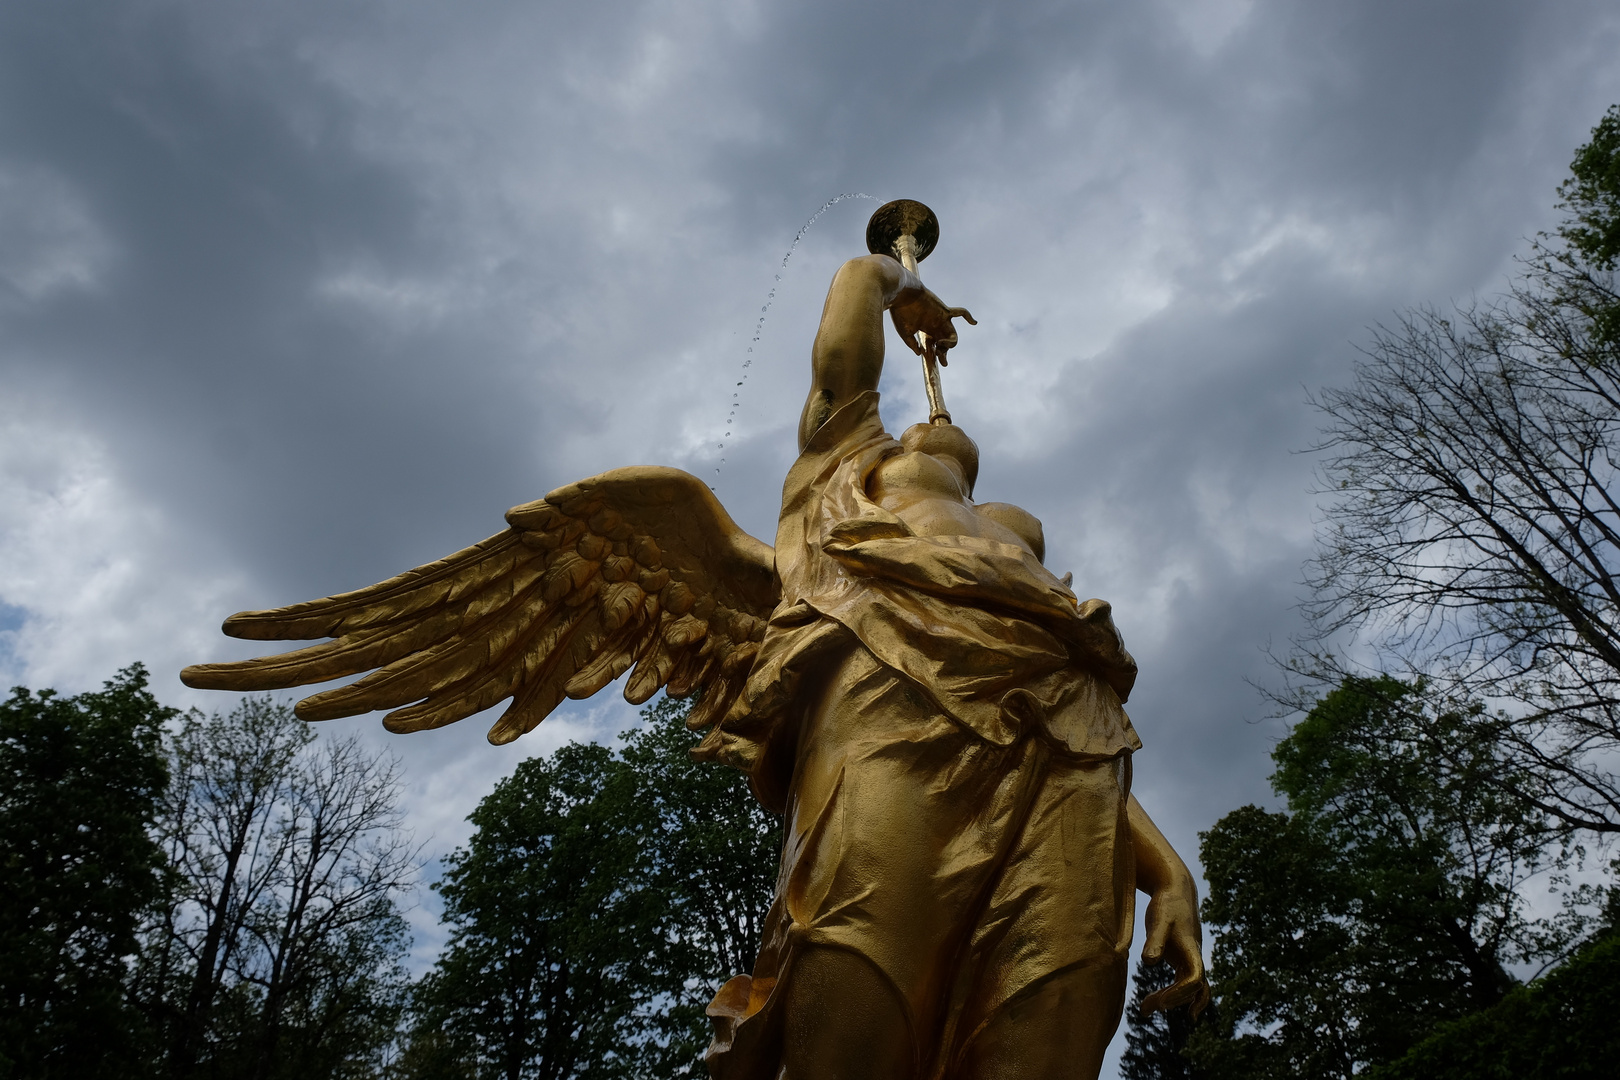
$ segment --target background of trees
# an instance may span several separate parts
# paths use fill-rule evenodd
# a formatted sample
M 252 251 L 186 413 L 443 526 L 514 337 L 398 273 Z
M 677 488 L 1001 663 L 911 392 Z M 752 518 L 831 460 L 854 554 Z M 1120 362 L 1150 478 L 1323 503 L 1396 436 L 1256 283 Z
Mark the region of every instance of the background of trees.
M 595 1077 L 700 1075 L 709 1028 L 703 1009 L 723 980 L 750 969 L 772 893 L 781 837 L 777 821 L 756 806 L 741 775 L 691 761 L 686 703 L 659 701 L 618 749 L 571 743 L 549 758 L 524 761 L 477 808 L 471 842 L 451 857 L 439 884 L 451 941 L 435 967 L 413 985 L 401 966 L 410 942 L 402 913 L 420 870 L 415 846 L 401 830 L 396 764 L 343 737 L 318 740 L 285 704 L 250 698 L 226 715 L 179 714 L 154 700 L 138 665 L 118 674 L 101 692 L 69 698 L 17 689 L 0 710 L 0 1077 L 43 1078 Z
M 1612 920 L 1609 931 L 1543 980 L 1515 988 L 1497 1006 L 1445 1024 L 1399 1060 L 1367 1071 L 1370 1080 L 1430 1080 L 1434 1078 L 1467 1077 L 1477 1080 L 1514 1080 L 1525 1077 L 1600 1077 L 1611 1074 L 1620 1055 L 1620 1026 L 1613 1022 L 1620 1004 L 1620 937 L 1614 936 Z
M 1495 1006 L 1515 987 L 1512 965 L 1546 966 L 1563 958 L 1590 929 L 1575 892 L 1564 909 L 1539 917 L 1528 905 L 1530 886 L 1553 880 L 1571 856 L 1548 816 L 1479 778 L 1497 768 L 1495 746 L 1465 743 L 1473 734 L 1467 716 L 1430 697 L 1426 689 L 1385 679 L 1348 681 L 1325 696 L 1274 751 L 1273 787 L 1287 802 L 1281 813 L 1250 805 L 1228 814 L 1203 836 L 1202 855 L 1211 891 L 1204 906 L 1219 1004 L 1219 1023 L 1205 1024 L 1191 1042 L 1191 1056 L 1213 1076 L 1350 1078 L 1370 1064 L 1397 1060 L 1441 1023 Z M 1423 729 L 1455 731 L 1454 754 L 1485 763 L 1474 777 L 1436 766 Z
M 164 724 L 176 714 L 150 696 L 145 671 L 136 665 L 116 675 L 100 692 L 68 697 L 16 688 L 0 708 L 0 1077 L 119 1077 L 139 1072 L 144 1042 L 142 1018 L 125 1000 L 126 959 L 137 951 L 138 914 L 162 896 L 164 859 L 152 833 L 168 775 L 160 741 Z
M 416 854 L 400 831 L 398 779 L 392 759 L 367 753 L 353 737 L 316 743 L 314 734 L 283 705 L 248 699 L 227 716 L 186 715 L 169 739 L 170 780 L 155 830 L 170 869 L 170 889 L 148 918 L 131 992 L 154 1031 L 153 1057 L 165 1076 L 255 1078 L 330 1075 L 380 1067 L 392 1043 L 408 984 L 400 963 L 409 942 L 399 905 L 417 878 Z
M 598 745 L 569 744 L 550 758 L 526 760 L 483 801 L 471 818 L 478 829 L 467 847 L 456 852 L 440 885 L 451 942 L 422 984 L 405 1067 L 414 1076 L 583 1077 L 699 1076 L 710 1029 L 702 1010 L 725 979 L 750 970 L 772 894 L 780 847 L 780 825 L 751 798 L 743 775 L 692 761 L 686 752 L 698 741 L 684 726 L 688 704 L 664 699 L 643 712 L 648 724 L 629 733 L 619 756 Z
M 1280 700 L 1304 716 L 1274 753 L 1273 786 L 1286 808 L 1240 807 L 1202 835 L 1216 1009 L 1193 1029 L 1177 1059 L 1127 1058 L 1126 1075 L 1241 1077 L 1534 1077 L 1599 1075 L 1614 1062 L 1615 890 L 1567 876 L 1602 862 L 1620 819 L 1620 381 L 1620 298 L 1613 279 L 1620 253 L 1620 105 L 1606 113 L 1558 191 L 1568 218 L 1553 236 L 1539 237 L 1508 295 L 1448 314 L 1422 308 L 1377 331 L 1349 386 L 1320 391 L 1325 513 L 1317 558 L 1306 570 L 1313 635 L 1289 666 L 1298 678 Z M 1134 1048 L 1174 1044 L 1169 1030 L 1132 1017 Z
M 375 1075 L 389 1057 L 407 984 L 399 963 L 408 944 L 399 906 L 416 875 L 415 855 L 398 829 L 398 785 L 391 760 L 365 753 L 353 739 L 317 743 L 286 706 L 247 700 L 228 716 L 181 715 L 154 700 L 137 665 L 120 673 L 101 691 L 68 698 L 18 688 L 0 710 L 0 1036 L 0 1077 L 287 1077 Z
M 1459 699 L 1502 703 L 1470 721 L 1479 734 L 1502 748 L 1507 770 L 1492 780 L 1571 827 L 1598 833 L 1620 832 L 1620 789 L 1612 763 L 1620 744 L 1620 510 L 1616 454 L 1620 443 L 1620 302 L 1614 281 L 1620 226 L 1620 111 L 1611 109 L 1576 157 L 1560 194 L 1569 217 L 1557 236 L 1540 238 L 1509 296 L 1448 314 L 1424 308 L 1377 332 L 1351 386 L 1321 391 L 1326 515 L 1320 554 L 1307 573 L 1317 638 L 1306 665 L 1333 678 L 1349 672 L 1327 649 L 1334 636 L 1354 631 L 1397 670 L 1421 675 Z

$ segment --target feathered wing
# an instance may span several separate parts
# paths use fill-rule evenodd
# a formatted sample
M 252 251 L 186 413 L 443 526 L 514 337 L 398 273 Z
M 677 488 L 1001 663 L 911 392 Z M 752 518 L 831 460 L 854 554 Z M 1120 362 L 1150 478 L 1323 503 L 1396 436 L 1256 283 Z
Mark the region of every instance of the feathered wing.
M 302 699 L 295 710 L 305 720 L 324 720 L 390 708 L 383 724 L 395 733 L 441 727 L 513 698 L 489 734 L 491 743 L 507 743 L 535 727 L 566 697 L 587 698 L 633 667 L 624 698 L 639 705 L 663 686 L 674 697 L 704 691 L 688 723 L 701 728 L 718 719 L 740 691 L 780 591 L 772 548 L 741 530 L 702 481 L 676 468 L 637 467 L 616 470 L 563 487 L 506 513 L 510 529 L 449 557 L 364 589 L 274 610 L 238 613 L 224 623 L 225 634 L 254 640 L 334 639 L 287 653 L 239 662 L 191 666 L 181 680 L 195 688 L 259 691 L 312 684 L 371 671 L 358 681 Z

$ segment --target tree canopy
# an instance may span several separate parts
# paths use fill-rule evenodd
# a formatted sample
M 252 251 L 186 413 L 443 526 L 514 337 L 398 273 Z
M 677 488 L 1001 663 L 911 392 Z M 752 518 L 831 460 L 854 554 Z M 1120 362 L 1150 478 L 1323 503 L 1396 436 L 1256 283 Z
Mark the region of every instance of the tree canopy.
M 1560 205 L 1570 216 L 1557 232 L 1579 259 L 1597 271 L 1614 271 L 1620 256 L 1620 105 L 1612 106 L 1592 132 L 1590 140 L 1578 149 L 1570 166 L 1571 175 L 1559 186 Z
M 1210 889 L 1202 915 L 1216 936 L 1211 956 L 1219 1023 L 1195 1035 L 1193 1057 L 1217 1077 L 1350 1077 L 1366 1066 L 1396 1060 L 1439 1024 L 1496 1004 L 1516 985 L 1507 965 L 1556 961 L 1577 941 L 1585 926 L 1576 911 L 1537 919 L 1526 909 L 1525 884 L 1561 866 L 1546 817 L 1486 780 L 1498 767 L 1491 744 L 1479 744 L 1467 719 L 1474 707 L 1457 708 L 1428 689 L 1385 678 L 1348 681 L 1324 696 L 1273 752 L 1272 786 L 1287 804 L 1281 812 L 1248 805 L 1225 816 L 1202 836 L 1201 854 Z M 1450 732 L 1451 768 L 1436 768 L 1435 730 Z
M 619 748 L 570 743 L 548 758 L 524 761 L 475 810 L 473 839 L 452 857 L 440 886 L 452 939 L 435 967 L 412 987 L 401 965 L 409 940 L 400 906 L 417 873 L 415 848 L 401 829 L 396 763 L 350 737 L 319 737 L 274 699 L 245 698 L 228 715 L 183 714 L 157 704 L 138 665 L 120 673 L 103 691 L 73 697 L 16 689 L 0 714 L 0 1078 L 161 1077 L 173 1080 L 337 1078 L 700 1076 L 709 1031 L 703 1008 L 725 979 L 751 968 L 772 892 L 781 828 L 753 799 L 741 774 L 692 761 L 685 703 L 660 700 Z
M 588 1078 L 702 1075 L 700 1055 L 709 1038 L 703 1008 L 725 979 L 751 967 L 771 892 L 779 844 L 777 822 L 757 807 L 741 774 L 691 761 L 687 752 L 698 740 L 683 727 L 687 704 L 665 699 L 643 712 L 648 724 L 628 734 L 621 755 L 595 744 L 568 744 L 550 757 L 525 760 L 475 809 L 471 842 L 451 856 L 440 884 L 451 941 L 418 992 L 417 1017 L 404 1071 L 417 1077 Z
M 143 1050 L 140 1017 L 125 999 L 126 959 L 136 952 L 139 914 L 160 897 L 164 885 L 162 852 L 150 833 L 168 777 L 160 740 L 163 724 L 176 714 L 149 694 L 145 669 L 133 664 L 108 681 L 102 690 L 69 697 L 17 687 L 0 707 L 0 1077 L 39 1078 L 117 1077 L 141 1073 Z
M 1442 1025 L 1399 1060 L 1367 1072 L 1368 1080 L 1576 1080 L 1612 1074 L 1620 1057 L 1620 1025 L 1614 1021 L 1620 1013 L 1620 937 L 1612 934 L 1600 938 L 1568 963 L 1537 982 L 1516 988 L 1492 1008 Z

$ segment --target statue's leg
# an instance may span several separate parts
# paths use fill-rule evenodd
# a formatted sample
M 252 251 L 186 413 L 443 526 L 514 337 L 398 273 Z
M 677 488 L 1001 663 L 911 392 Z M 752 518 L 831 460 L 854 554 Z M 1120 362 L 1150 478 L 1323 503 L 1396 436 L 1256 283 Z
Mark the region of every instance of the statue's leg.
M 937 1059 L 952 986 L 977 913 L 1014 838 L 1007 822 L 1020 820 L 1038 774 L 1022 767 L 1031 745 L 995 746 L 940 714 L 931 700 L 861 647 L 825 678 L 823 697 L 806 719 L 797 753 L 779 902 L 790 923 L 781 936 L 789 943 L 776 969 L 755 974 L 777 979 L 772 1014 L 781 1018 L 782 1062 L 787 1080 L 847 1077 L 865 1080 L 912 1080 L 921 1063 Z
M 1134 916 L 1134 870 L 1127 813 L 1129 758 L 1091 761 L 1054 754 L 1048 762 L 1041 787 L 975 934 L 965 975 L 973 980 L 947 1076 L 954 1080 L 1094 1080 L 1122 1013 Z
M 1058 974 L 1003 1007 L 976 1035 L 964 1052 L 955 1080 L 1097 1080 L 1104 1055 L 1119 1022 L 1127 972 L 1124 963 L 1104 963 L 1073 968 Z
M 788 985 L 783 1052 L 784 1080 L 909 1080 L 915 1070 L 915 1053 L 905 1011 L 891 983 L 866 958 L 842 948 L 807 947 L 794 959 L 792 977 Z

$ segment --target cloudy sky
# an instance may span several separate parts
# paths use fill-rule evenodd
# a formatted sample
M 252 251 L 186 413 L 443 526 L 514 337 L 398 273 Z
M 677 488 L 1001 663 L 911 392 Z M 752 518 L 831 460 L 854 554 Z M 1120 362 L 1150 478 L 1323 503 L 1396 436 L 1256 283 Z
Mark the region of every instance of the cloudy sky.
M 938 212 L 943 238 L 922 273 L 940 296 L 977 314 L 944 377 L 949 404 L 985 454 L 979 497 L 1023 504 L 1045 520 L 1053 568 L 1108 600 L 1143 670 L 1131 711 L 1147 745 L 1137 760 L 1138 793 L 1190 859 L 1198 832 L 1237 804 L 1266 798 L 1267 750 L 1280 729 L 1251 683 L 1274 678 L 1265 656 L 1297 632 L 1300 566 L 1313 545 L 1309 388 L 1344 379 L 1369 326 L 1407 308 L 1499 292 L 1529 236 L 1557 224 L 1553 193 L 1574 148 L 1620 92 L 1620 11 L 1602 0 L 1039 3 L 762 2 L 246 0 L 13 0 L 0 6 L 0 676 L 76 692 L 141 659 L 167 701 L 220 709 L 229 699 L 180 687 L 181 665 L 252 654 L 217 633 L 223 615 L 363 586 L 498 531 L 504 509 L 585 474 L 634 463 L 678 464 L 710 480 L 745 528 L 769 540 L 806 382 L 808 348 L 830 273 L 862 248 L 869 199 L 834 204 L 782 260 L 808 218 L 839 193 L 922 199 Z M 464 838 L 463 816 L 522 756 L 624 727 L 634 712 L 611 694 L 566 708 L 515 747 L 489 748 L 483 720 L 397 739 L 366 718 L 335 722 L 404 758 L 414 826 L 436 855 Z M 916 362 L 892 350 L 883 403 L 892 430 L 924 417 Z

